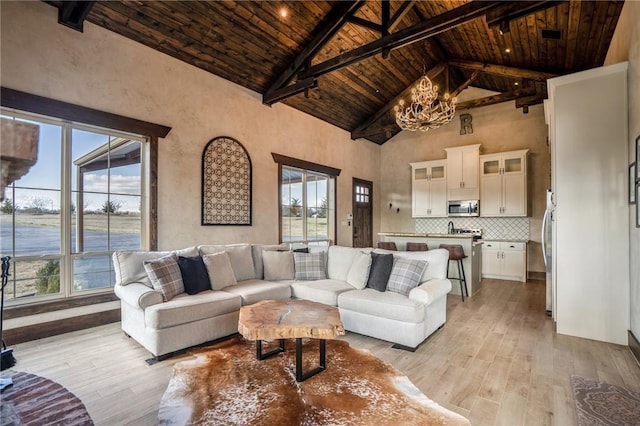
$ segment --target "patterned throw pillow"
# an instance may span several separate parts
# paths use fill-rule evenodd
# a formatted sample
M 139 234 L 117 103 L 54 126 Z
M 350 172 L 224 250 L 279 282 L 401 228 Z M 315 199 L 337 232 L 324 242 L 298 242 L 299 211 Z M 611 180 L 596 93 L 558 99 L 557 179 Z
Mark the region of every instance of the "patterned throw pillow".
M 145 260 L 143 264 L 154 289 L 161 291 L 165 301 L 171 300 L 175 296 L 184 292 L 184 286 L 180 269 L 177 262 L 177 256 L 174 254 L 170 254 L 155 260 Z
M 427 266 L 427 262 L 422 260 L 405 259 L 405 258 L 398 257 L 394 262 L 387 286 L 387 290 L 401 294 L 408 295 L 411 290 L 419 284 L 422 274 Z
M 295 280 L 315 280 L 326 279 L 324 256 L 325 252 L 320 250 L 319 252 L 305 253 L 294 252 Z

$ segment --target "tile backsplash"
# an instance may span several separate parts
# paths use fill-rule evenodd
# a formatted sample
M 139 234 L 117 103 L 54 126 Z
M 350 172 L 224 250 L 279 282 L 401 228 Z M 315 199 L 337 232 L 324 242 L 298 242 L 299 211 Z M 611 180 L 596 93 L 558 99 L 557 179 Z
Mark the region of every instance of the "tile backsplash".
M 454 223 L 454 228 L 478 228 L 482 229 L 483 239 L 500 239 L 529 240 L 530 235 L 529 228 L 529 218 L 525 217 L 495 218 L 471 217 L 456 217 L 452 218 L 435 218 L 415 219 L 415 233 L 440 233 L 447 232 L 447 226 L 450 220 Z

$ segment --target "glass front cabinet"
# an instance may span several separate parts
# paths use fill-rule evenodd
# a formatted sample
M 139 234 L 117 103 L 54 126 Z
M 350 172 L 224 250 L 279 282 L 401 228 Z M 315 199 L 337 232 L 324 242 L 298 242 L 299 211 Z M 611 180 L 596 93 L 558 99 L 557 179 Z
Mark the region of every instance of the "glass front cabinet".
M 435 160 L 433 161 L 425 161 L 410 164 L 412 169 L 412 217 L 447 217 L 447 193 L 446 170 L 446 160 Z
M 529 149 L 484 155 L 480 155 L 480 215 L 484 217 L 508 217 L 527 216 L 527 156 Z

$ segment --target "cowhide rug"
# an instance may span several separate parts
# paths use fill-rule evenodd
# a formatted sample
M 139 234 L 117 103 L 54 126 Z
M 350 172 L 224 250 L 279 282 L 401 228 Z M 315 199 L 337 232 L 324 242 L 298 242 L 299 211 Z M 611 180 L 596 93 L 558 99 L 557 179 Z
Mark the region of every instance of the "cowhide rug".
M 440 406 L 426 397 L 398 370 L 367 352 L 351 348 L 346 341 L 327 340 L 327 369 L 299 384 L 295 379 L 295 340 L 288 340 L 285 352 L 262 361 L 257 361 L 255 343 L 237 337 L 226 342 L 193 352 L 197 359 L 177 363 L 167 389 L 161 400 L 159 411 L 160 424 L 169 425 L 392 425 L 470 425 L 466 418 Z M 308 339 L 303 343 L 304 372 L 318 364 L 318 340 Z M 274 341 L 263 352 L 278 344 Z

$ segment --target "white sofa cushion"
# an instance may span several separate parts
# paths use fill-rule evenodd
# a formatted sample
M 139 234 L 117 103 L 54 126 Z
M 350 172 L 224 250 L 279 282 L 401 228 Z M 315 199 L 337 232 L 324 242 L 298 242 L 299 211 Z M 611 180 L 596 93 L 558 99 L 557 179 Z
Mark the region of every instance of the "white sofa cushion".
M 152 288 L 151 282 L 142 263 L 146 260 L 158 259 L 172 253 L 178 256 L 197 256 L 199 252 L 196 246 L 179 250 L 171 251 L 115 251 L 112 256 L 114 268 L 116 283 L 123 286 L 137 282 Z
M 295 272 L 294 267 L 294 257 L 292 251 L 271 251 L 265 250 L 262 254 L 263 262 L 264 280 L 269 281 L 290 280 L 294 279 Z
M 384 318 L 411 323 L 419 323 L 424 320 L 425 312 L 425 305 L 398 293 L 388 291 L 382 292 L 368 288 L 361 290 L 355 290 L 343 293 L 338 296 L 338 305 L 340 310 L 347 310 Z
M 237 295 L 221 291 L 216 291 L 208 290 L 195 295 L 189 295 L 185 293 L 179 295 L 167 302 L 148 307 L 144 310 L 145 324 L 148 327 L 154 329 L 161 329 L 179 325 L 238 311 L 241 306 L 241 298 Z
M 175 296 L 184 292 L 184 285 L 180 269 L 177 262 L 177 256 L 172 253 L 159 259 L 145 260 L 143 264 L 154 289 L 161 292 L 165 301 L 171 300 Z
M 325 280 L 309 281 L 297 281 L 291 284 L 291 289 L 292 297 L 302 299 L 308 300 L 333 306 L 337 306 L 338 302 L 338 295 L 345 292 L 354 290 L 353 286 L 344 281 L 340 280 L 324 279 Z
M 330 246 L 328 249 L 327 274 L 329 279 L 347 281 L 348 274 L 356 255 L 362 251 L 368 253 L 372 250 L 369 248 L 357 248 L 338 246 Z
M 217 253 L 222 251 L 226 251 L 228 255 L 237 281 L 242 281 L 251 279 L 255 279 L 256 276 L 251 245 L 247 244 L 234 244 L 230 245 L 202 245 L 198 247 L 201 255 L 212 254 Z
M 209 254 L 202 257 L 209 276 L 210 285 L 213 290 L 221 290 L 226 287 L 234 285 L 237 283 L 233 269 L 227 252 L 223 251 L 217 253 Z
M 362 289 L 366 287 L 369 275 L 372 259 L 370 254 L 359 251 L 355 256 L 352 264 L 349 270 L 346 281 L 356 289 Z
M 446 278 L 446 272 L 447 274 L 449 253 L 446 249 L 437 249 L 425 251 L 414 252 L 396 251 L 392 251 L 380 249 L 375 249 L 374 252 L 379 253 L 393 254 L 395 256 L 410 259 L 414 259 L 427 261 L 428 265 L 421 276 L 420 283 L 434 279 Z
M 273 299 L 287 299 L 291 297 L 290 282 L 272 282 L 254 279 L 252 279 L 236 283 L 236 285 L 224 288 L 224 291 L 239 295 L 242 300 L 242 305 L 252 304 L 262 300 Z

